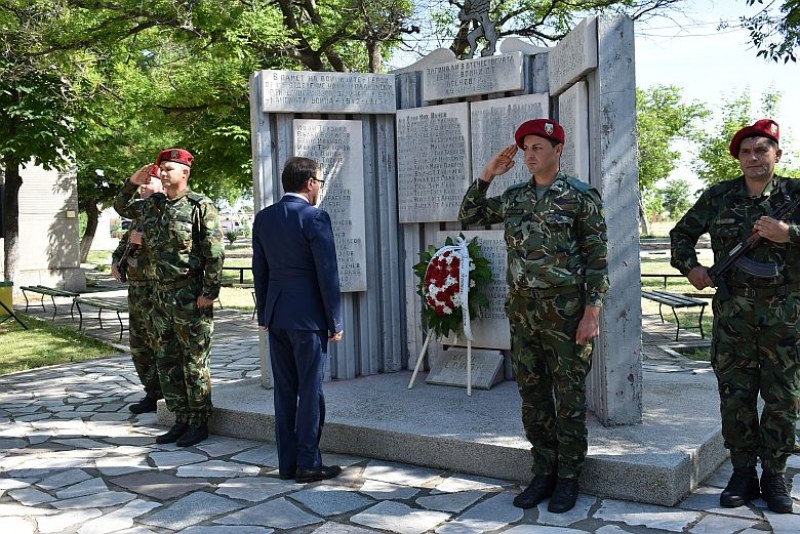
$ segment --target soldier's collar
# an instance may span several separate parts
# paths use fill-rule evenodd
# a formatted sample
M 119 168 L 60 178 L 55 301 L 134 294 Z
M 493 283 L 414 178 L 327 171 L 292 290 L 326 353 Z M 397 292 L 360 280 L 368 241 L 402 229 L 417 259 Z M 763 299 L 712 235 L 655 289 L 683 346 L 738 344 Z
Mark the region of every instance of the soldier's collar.
M 174 202 L 186 196 L 190 193 L 191 193 L 191 189 L 187 187 L 187 188 L 173 198 L 167 198 L 169 202 Z

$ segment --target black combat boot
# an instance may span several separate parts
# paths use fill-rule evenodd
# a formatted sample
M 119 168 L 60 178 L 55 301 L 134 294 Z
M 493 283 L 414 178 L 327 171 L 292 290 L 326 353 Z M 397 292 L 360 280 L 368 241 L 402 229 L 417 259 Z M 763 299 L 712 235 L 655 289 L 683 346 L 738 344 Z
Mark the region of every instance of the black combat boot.
M 514 506 L 525 509 L 534 507 L 552 494 L 556 483 L 556 475 L 536 475 L 525 490 L 515 497 L 513 501 Z
M 761 477 L 761 494 L 763 498 L 767 503 L 768 509 L 776 513 L 791 513 L 793 508 L 793 503 L 785 477 L 783 473 L 769 473 L 765 471 Z
M 573 508 L 576 503 L 579 491 L 578 478 L 558 478 L 553 494 L 548 504 L 548 511 L 555 513 L 563 513 Z
M 746 504 L 751 500 L 758 498 L 760 496 L 758 475 L 754 466 L 750 468 L 735 468 L 727 485 L 720 496 L 720 504 L 722 507 L 731 508 L 742 506 Z
M 170 429 L 167 433 L 160 435 L 156 438 L 156 444 L 164 444 L 176 442 L 185 432 L 189 425 L 186 423 L 175 423 Z
M 194 445 L 204 440 L 208 437 L 208 429 L 207 424 L 194 425 L 190 424 L 182 435 L 177 440 L 176 445 L 179 447 L 186 447 Z
M 133 404 L 129 406 L 129 411 L 135 414 L 150 413 L 157 411 L 157 398 L 146 396 L 138 402 Z

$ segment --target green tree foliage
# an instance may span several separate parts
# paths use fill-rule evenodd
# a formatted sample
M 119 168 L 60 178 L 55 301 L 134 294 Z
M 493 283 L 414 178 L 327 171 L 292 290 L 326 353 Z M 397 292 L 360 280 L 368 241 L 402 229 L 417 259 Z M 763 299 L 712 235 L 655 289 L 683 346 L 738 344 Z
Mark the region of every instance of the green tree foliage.
M 781 60 L 796 62 L 795 50 L 800 46 L 800 0 L 785 0 L 781 3 L 775 0 L 746 0 L 748 7 L 757 5 L 761 8 L 755 15 L 747 17 L 740 17 L 740 22 L 750 33 L 751 40 L 758 50 L 757 55 L 777 62 Z M 781 15 L 775 14 L 776 8 Z
M 691 205 L 689 184 L 686 180 L 680 179 L 674 179 L 668 181 L 665 186 L 660 189 L 660 195 L 663 199 L 663 207 L 668 212 L 670 219 L 675 220 L 679 219 L 688 209 Z
M 61 169 L 69 165 L 65 156 L 76 133 L 72 118 L 79 110 L 79 102 L 75 90 L 61 73 L 59 57 L 41 58 L 30 55 L 29 50 L 36 47 L 38 35 L 31 31 L 32 22 L 44 16 L 37 3 L 23 0 L 15 0 L 7 4 L 7 9 L 0 9 L 0 162 L 4 175 L 3 211 L 5 232 L 4 247 L 4 274 L 6 280 L 13 280 L 18 269 L 19 253 L 18 193 L 21 187 L 20 167 L 32 162 L 46 169 Z
M 676 148 L 676 141 L 682 140 L 687 142 L 695 140 L 698 134 L 697 123 L 710 113 L 704 104 L 695 102 L 684 102 L 679 88 L 672 86 L 656 86 L 648 89 L 637 89 L 636 105 L 637 109 L 638 156 L 640 204 L 640 216 L 641 230 L 644 235 L 649 233 L 648 218 L 660 215 L 665 209 L 663 196 L 657 188 L 656 183 L 667 178 L 677 167 L 680 162 L 681 154 Z
M 290 0 L 192 0 L 176 2 L 161 0 L 0 0 L 0 15 L 5 29 L 6 17 L 23 29 L 26 38 L 12 64 L 28 60 L 45 63 L 58 59 L 65 86 L 76 89 L 81 113 L 64 113 L 61 117 L 74 117 L 76 137 L 62 139 L 63 147 L 77 162 L 80 208 L 89 215 L 81 249 L 84 256 L 88 253 L 100 209 L 110 201 L 125 179 L 138 167 L 155 159 L 158 150 L 171 146 L 184 146 L 196 155 L 191 187 L 217 198 L 250 189 L 251 163 L 249 100 L 249 75 L 259 69 L 379 70 L 383 58 L 399 38 L 413 5 L 407 0 L 325 0 L 307 3 Z M 3 43 L 22 41 L 9 34 Z M 40 128 L 56 133 L 56 129 Z
M 698 137 L 699 131 L 697 125 L 700 120 L 705 118 L 711 113 L 704 104 L 696 102 L 688 103 L 684 102 L 679 88 L 672 86 L 656 86 L 648 89 L 637 89 L 636 93 L 639 173 L 639 183 L 640 191 L 654 188 L 657 182 L 668 177 L 672 171 L 676 169 L 680 161 L 681 153 L 675 149 L 675 140 L 695 141 Z

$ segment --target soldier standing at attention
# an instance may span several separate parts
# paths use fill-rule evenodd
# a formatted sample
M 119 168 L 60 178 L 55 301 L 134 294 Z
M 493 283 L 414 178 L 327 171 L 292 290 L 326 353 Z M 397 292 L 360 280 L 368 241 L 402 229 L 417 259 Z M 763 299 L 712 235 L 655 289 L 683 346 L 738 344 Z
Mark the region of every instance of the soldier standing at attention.
M 131 227 L 124 235 L 117 248 L 112 254 L 112 276 L 118 281 L 122 281 L 123 271 L 128 283 L 129 343 L 131 354 L 137 373 L 145 391 L 145 397 L 130 406 L 129 410 L 135 414 L 147 413 L 156 411 L 158 399 L 163 398 L 156 363 L 157 338 L 152 324 L 154 284 L 156 279 L 155 267 L 151 258 L 151 251 L 142 241 L 141 221 L 132 221 Z M 156 193 L 162 193 L 162 185 L 160 180 L 153 180 L 148 184 L 143 185 L 140 190 L 141 202 Z M 125 265 L 119 265 L 122 259 Z
M 800 269 L 800 216 L 797 210 L 785 220 L 777 220 L 771 216 L 777 208 L 797 198 L 800 193 L 799 181 L 777 176 L 774 169 L 781 156 L 778 124 L 769 119 L 763 119 L 736 132 L 729 146 L 730 154 L 738 160 L 743 176 L 720 183 L 706 190 L 671 231 L 671 262 L 697 289 L 718 286 L 712 304 L 714 316 L 711 360 L 718 382 L 723 438 L 729 451 L 734 472 L 719 499 L 722 507 L 738 507 L 761 495 L 772 512 L 792 513 L 793 504 L 785 479 L 787 460 L 795 448 L 795 430 L 800 399 Z M 698 238 L 708 231 L 716 262 L 754 232 L 763 240 L 747 253 L 748 259 L 774 267 L 775 276 L 760 278 L 737 267 L 731 268 L 722 280 L 712 280 L 707 269 L 698 262 L 695 248 Z M 757 405 L 759 393 L 765 403 L 760 418 Z M 760 484 L 756 468 L 759 457 L 762 468 Z M 728 294 L 718 288 L 724 285 Z
M 573 508 L 578 496 L 578 480 L 588 447 L 587 439 L 585 378 L 591 367 L 592 339 L 599 335 L 599 316 L 603 298 L 608 288 L 606 227 L 599 193 L 589 185 L 560 171 L 560 161 L 565 139 L 564 129 L 553 120 L 538 119 L 525 122 L 515 132 L 516 145 L 508 146 L 495 155 L 465 195 L 459 215 L 461 223 L 485 225 L 503 223 L 508 256 L 507 281 L 509 288 L 506 310 L 511 326 L 512 362 L 522 401 L 522 419 L 527 438 L 532 444 L 532 482 L 514 500 L 514 505 L 521 508 L 532 508 L 549 496 L 548 510 L 559 514 Z M 525 164 L 533 176 L 530 181 L 512 186 L 499 196 L 486 199 L 486 193 L 492 180 L 512 169 L 518 148 L 523 150 Z
M 211 337 L 213 332 L 213 303 L 219 294 L 224 256 L 223 235 L 218 212 L 209 198 L 189 190 L 188 183 L 193 156 L 184 149 L 170 149 L 161 152 L 156 163 L 166 196 L 156 195 L 141 203 L 131 202 L 137 187 L 149 182 L 153 165 L 147 165 L 136 171 L 117 196 L 114 207 L 122 216 L 143 221 L 144 241 L 153 252 L 156 275 L 153 322 L 158 336 L 157 366 L 162 390 L 168 409 L 176 414 L 176 422 L 168 432 L 156 438 L 157 443 L 175 443 L 181 447 L 192 446 L 208 437 L 207 422 L 212 409 L 209 363 Z

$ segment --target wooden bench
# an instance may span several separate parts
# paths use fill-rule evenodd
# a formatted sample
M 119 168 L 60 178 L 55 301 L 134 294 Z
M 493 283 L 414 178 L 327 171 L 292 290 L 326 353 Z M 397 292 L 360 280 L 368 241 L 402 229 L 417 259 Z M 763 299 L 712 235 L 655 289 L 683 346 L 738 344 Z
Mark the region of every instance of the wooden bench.
M 642 293 L 643 298 L 659 303 L 659 313 L 662 323 L 665 322 L 662 311 L 662 306 L 667 305 L 671 307 L 674 316 L 677 324 L 676 335 L 675 340 L 678 340 L 680 330 L 699 329 L 702 338 L 704 338 L 703 326 L 702 323 L 704 311 L 707 302 L 700 299 L 670 292 L 657 290 L 649 291 L 644 290 Z M 695 308 L 700 307 L 698 326 L 681 326 L 679 318 L 676 312 L 676 308 Z
M 50 296 L 54 308 L 53 319 L 55 319 L 57 312 L 57 307 L 55 297 L 65 297 L 73 299 L 71 308 L 70 309 L 72 320 L 74 320 L 74 311 L 75 303 L 74 299 L 80 295 L 77 293 L 40 285 L 35 285 L 31 286 L 21 286 L 20 288 L 26 301 L 25 313 L 27 313 L 29 305 L 28 292 L 33 293 L 41 294 L 41 305 L 44 311 L 46 311 L 44 300 L 45 296 Z
M 119 340 L 122 341 L 123 332 L 126 330 L 121 314 L 128 312 L 127 300 L 110 299 L 87 297 L 79 297 L 74 298 L 74 302 L 78 310 L 80 319 L 79 326 L 79 330 L 81 330 L 83 320 L 81 306 L 98 308 L 98 319 L 101 329 L 103 328 L 102 315 L 103 310 L 109 310 L 115 312 L 120 325 L 120 336 Z

